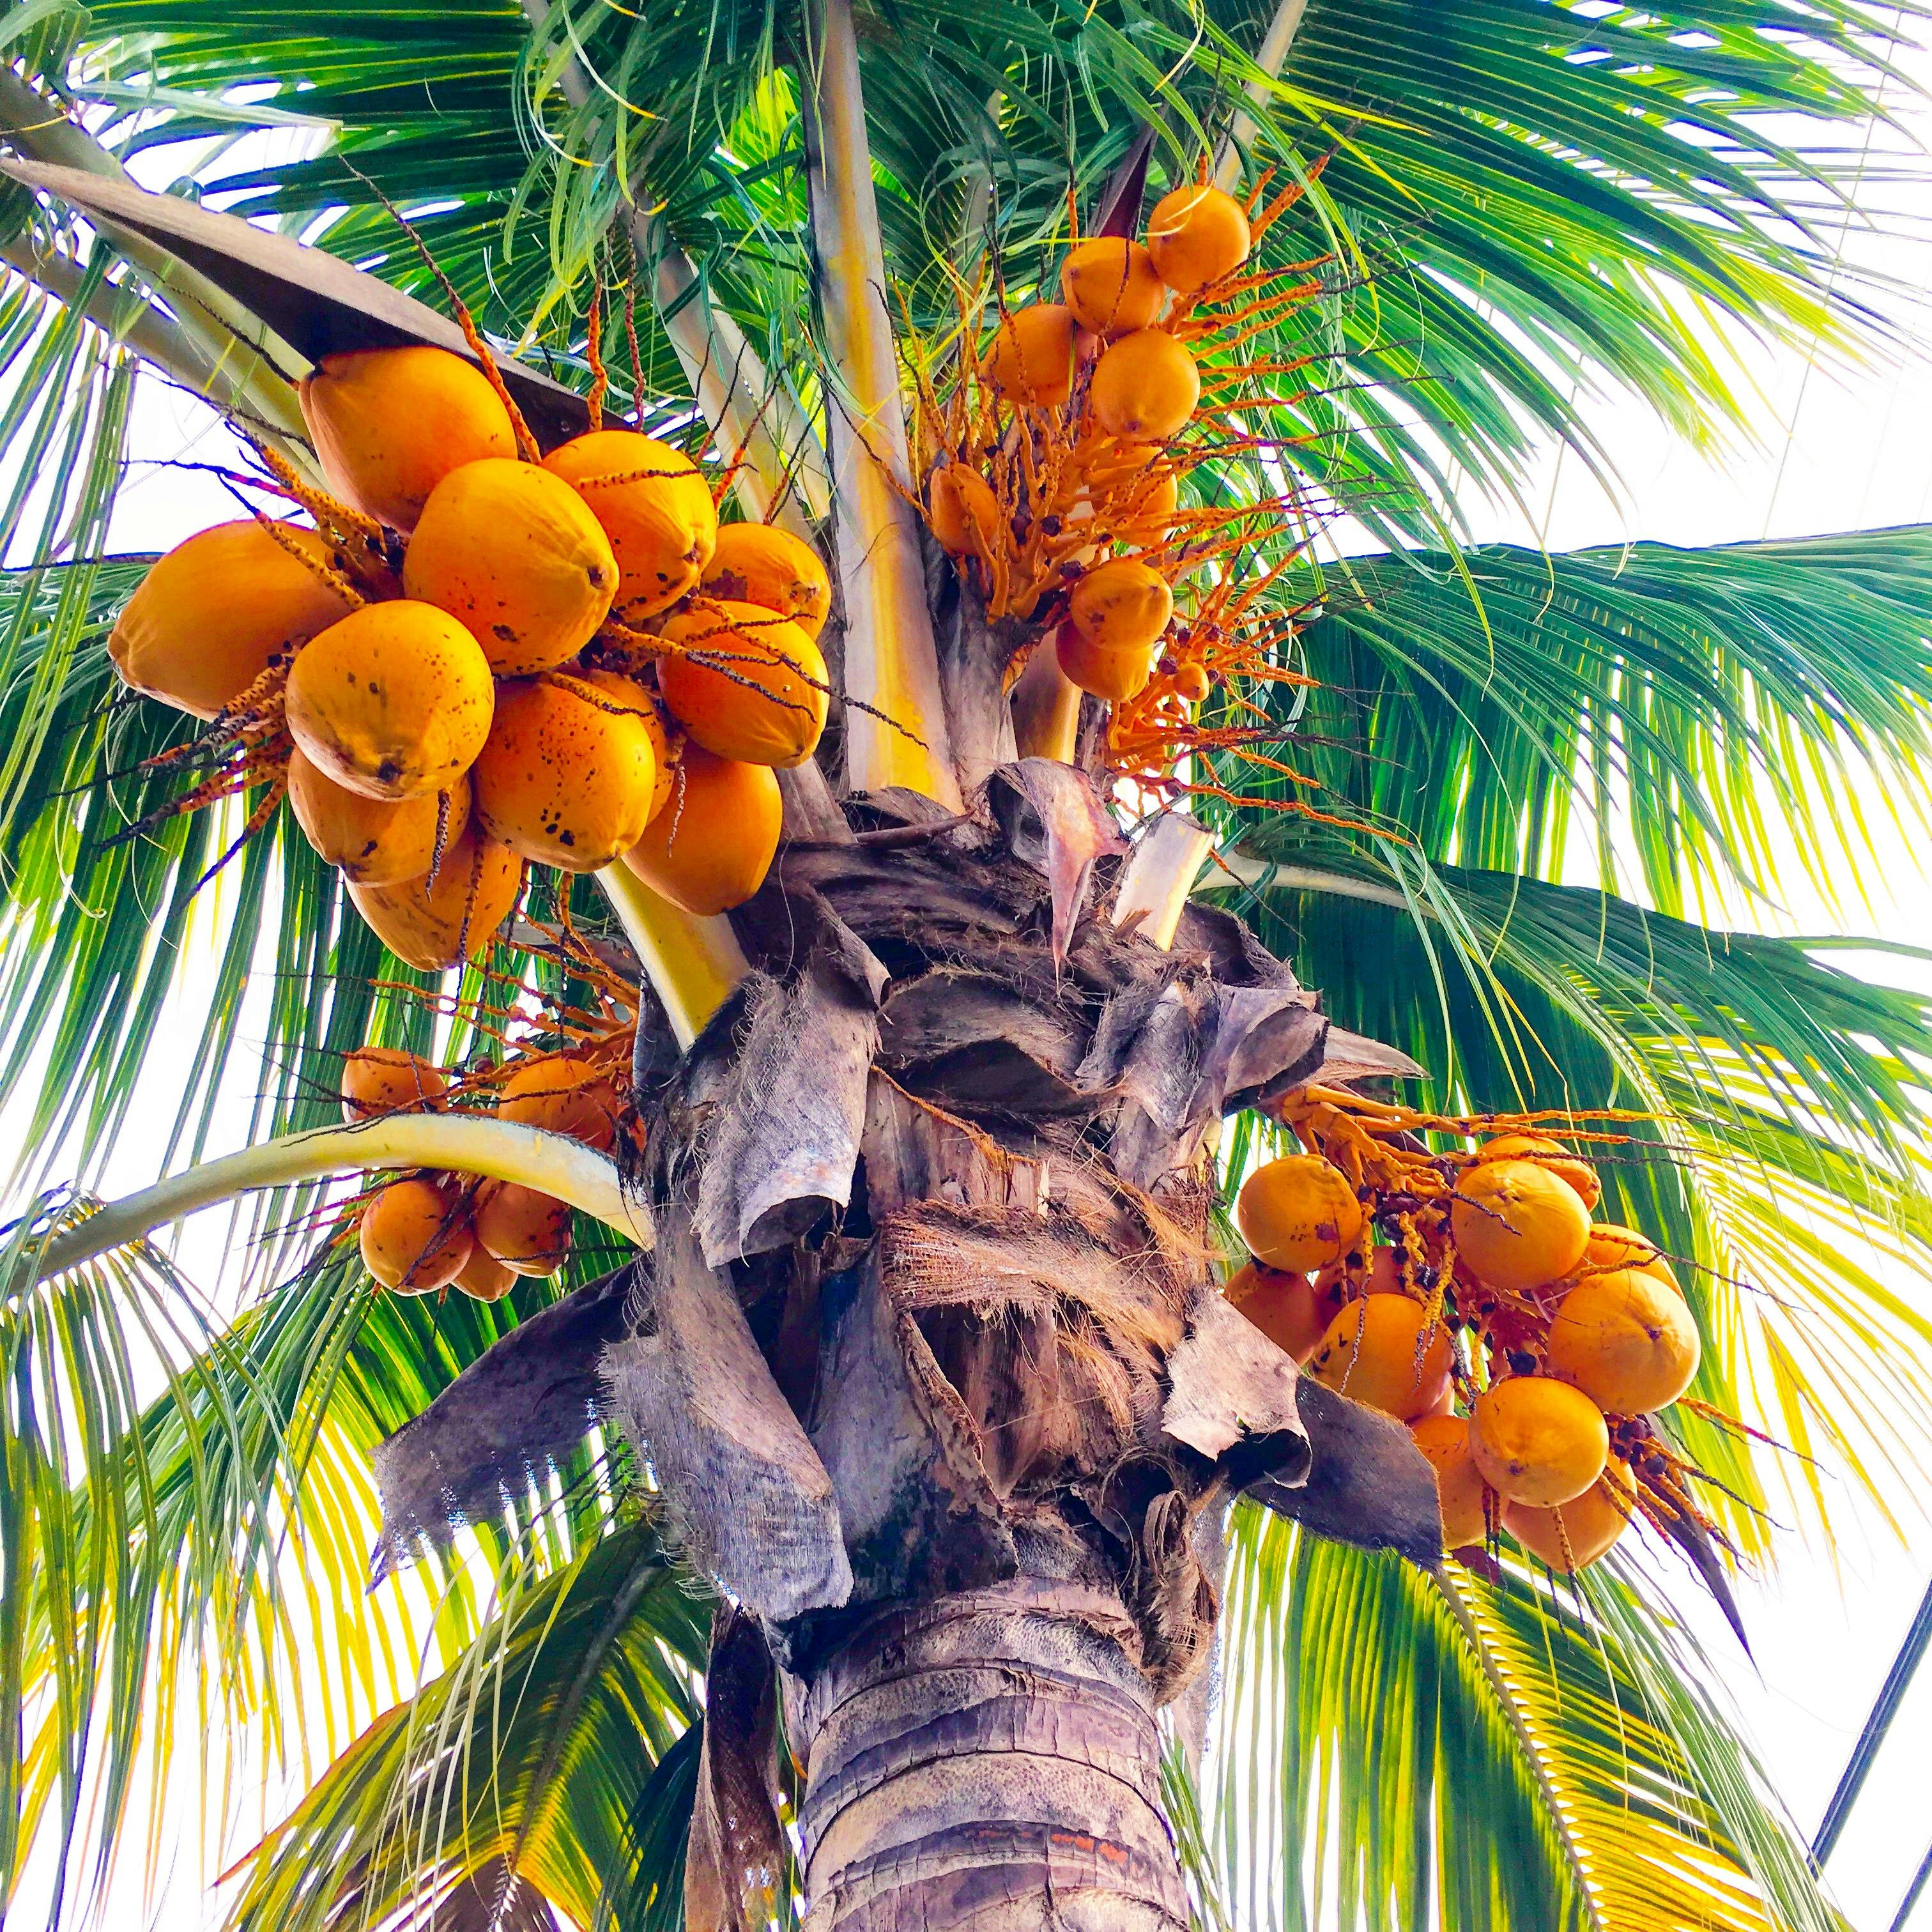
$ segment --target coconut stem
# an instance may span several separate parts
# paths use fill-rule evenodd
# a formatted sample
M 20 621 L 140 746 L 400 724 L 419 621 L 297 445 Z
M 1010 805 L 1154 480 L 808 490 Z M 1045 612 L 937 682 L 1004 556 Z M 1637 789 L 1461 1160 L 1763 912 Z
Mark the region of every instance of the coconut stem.
M 1256 56 L 1256 64 L 1271 81 L 1279 77 L 1306 12 L 1308 0 L 1280 0 Z M 1214 184 L 1224 191 L 1232 192 L 1241 177 L 1244 151 L 1252 144 L 1258 126 L 1252 116 L 1244 110 L 1238 112 L 1216 149 Z M 1257 108 L 1266 106 L 1272 89 L 1258 79 L 1246 88 L 1247 98 Z
M 686 912 L 655 892 L 620 862 L 602 869 L 596 874 L 669 1018 L 680 1048 L 686 1050 L 749 968 L 727 916 L 703 916 Z
M 1124 928 L 1132 919 L 1139 933 L 1163 950 L 1171 947 L 1185 903 L 1213 842 L 1212 833 L 1186 813 L 1165 813 L 1136 844 L 1118 893 L 1113 916 L 1116 928 Z

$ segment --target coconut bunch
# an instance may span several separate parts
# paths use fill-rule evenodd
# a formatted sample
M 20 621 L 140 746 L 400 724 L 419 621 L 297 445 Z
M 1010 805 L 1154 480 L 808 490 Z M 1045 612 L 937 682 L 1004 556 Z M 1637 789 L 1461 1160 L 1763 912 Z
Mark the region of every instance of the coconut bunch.
M 266 785 L 252 830 L 284 795 L 310 844 L 344 874 L 361 916 L 400 958 L 431 970 L 479 955 L 518 901 L 527 863 L 580 873 L 626 860 L 656 890 L 694 913 L 720 912 L 754 892 L 776 848 L 781 807 L 774 770 L 810 757 L 826 718 L 826 668 L 814 640 L 830 607 L 827 574 L 811 547 L 777 528 L 718 522 L 712 486 L 682 451 L 634 430 L 601 427 L 542 454 L 494 366 L 423 346 L 332 355 L 303 382 L 301 404 L 327 491 L 277 472 L 314 526 L 256 516 L 196 534 L 159 561 L 121 614 L 110 651 L 128 684 L 210 721 L 195 753 L 214 770 L 176 808 Z
M 1238 1194 L 1235 1220 L 1252 1256 L 1226 1286 L 1234 1304 L 1318 1380 L 1407 1423 L 1438 1478 L 1446 1549 L 1474 1555 L 1506 1531 L 1526 1552 L 1568 1575 L 1602 1558 L 1639 1515 L 1671 1536 L 1716 1534 L 1690 1494 L 1696 1474 L 1655 1426 L 1654 1418 L 1685 1394 L 1700 1364 L 1700 1334 L 1670 1262 L 1655 1244 L 1630 1228 L 1593 1221 L 1601 1182 L 1589 1159 L 1536 1119 L 1504 1124 L 1471 1151 L 1431 1153 L 1420 1135 L 1469 1135 L 1473 1124 L 1311 1087 L 1284 1118 L 1304 1148 L 1254 1170 Z M 1595 1139 L 1616 1142 L 1610 1125 L 1633 1116 L 1601 1114 Z

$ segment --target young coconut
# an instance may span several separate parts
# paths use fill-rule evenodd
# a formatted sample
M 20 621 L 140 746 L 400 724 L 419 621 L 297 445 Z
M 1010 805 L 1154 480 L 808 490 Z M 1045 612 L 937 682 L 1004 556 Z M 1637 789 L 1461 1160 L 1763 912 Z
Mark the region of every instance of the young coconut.
M 413 530 L 431 492 L 447 474 L 461 465 L 484 458 L 512 458 L 518 454 L 514 429 L 502 402 L 482 370 L 464 358 L 436 347 L 412 346 L 328 355 L 300 386 L 300 404 L 325 477 L 334 495 L 363 513 L 406 534 Z
M 1346 1178 L 1339 1169 L 1318 1155 L 1303 1154 L 1280 1157 L 1255 1170 L 1244 1184 L 1237 1198 L 1235 1219 L 1243 1238 L 1259 1261 L 1278 1270 L 1305 1272 L 1338 1260 L 1354 1245 L 1364 1228 L 1364 1210 Z
M 620 573 L 610 543 L 586 500 L 563 479 L 533 464 L 494 458 L 454 469 L 439 483 L 425 504 L 405 556 L 403 578 L 406 596 L 443 610 L 458 619 L 482 646 L 496 676 L 519 677 L 552 668 L 575 656 L 602 623 L 617 590 Z
M 1676 1401 L 1688 1388 L 1696 1372 L 1702 1348 L 1698 1329 L 1684 1298 L 1672 1286 L 1645 1272 L 1620 1270 L 1585 1277 L 1568 1292 L 1550 1325 L 1544 1365 L 1546 1373 L 1574 1384 L 1606 1413 L 1630 1416 L 1654 1413 Z
M 1124 237 L 1102 236 L 1080 243 L 1071 250 L 1061 269 L 1060 285 L 1063 302 L 1080 327 L 1107 339 L 1147 328 L 1157 320 L 1168 292 L 1146 247 Z
M 474 1240 L 458 1189 L 446 1178 L 418 1176 L 393 1181 L 363 1207 L 359 1219 L 358 1240 L 362 1258 L 370 1274 L 386 1288 L 406 1294 L 432 1293 L 453 1282 L 470 1258 Z
M 661 636 L 678 650 L 658 663 L 658 686 L 668 708 L 692 739 L 718 757 L 784 768 L 797 766 L 810 757 L 822 733 L 826 712 L 826 666 L 816 645 L 795 625 L 753 604 L 705 599 L 675 614 L 663 625 Z
M 470 1259 L 456 1276 L 454 1286 L 473 1299 L 492 1304 L 507 1294 L 518 1279 L 514 1272 L 496 1258 L 478 1238 L 474 1240 Z
M 1551 1138 L 1530 1134 L 1511 1134 L 1498 1137 L 1484 1144 L 1477 1154 L 1479 1162 L 1507 1159 L 1527 1159 L 1565 1181 L 1576 1193 L 1587 1210 L 1594 1209 L 1601 1196 L 1601 1181 L 1594 1166 Z
M 831 585 L 824 563 L 813 547 L 778 526 L 752 522 L 726 524 L 719 528 L 715 549 L 701 580 L 700 589 L 711 597 L 755 605 L 788 618 L 815 641 L 831 610 Z
M 953 556 L 991 556 L 1004 519 L 997 496 L 985 479 L 964 463 L 952 461 L 934 468 L 928 485 L 928 522 L 936 541 Z
M 1428 1415 L 1411 1424 L 1412 1439 L 1432 1466 L 1438 1489 L 1444 1550 L 1452 1551 L 1482 1545 L 1487 1540 L 1488 1524 L 1484 1510 L 1487 1486 L 1473 1458 L 1468 1419 L 1450 1415 Z
M 710 489 L 691 459 L 668 444 L 629 430 L 604 430 L 578 436 L 546 456 L 542 466 L 578 491 L 606 535 L 620 573 L 613 612 L 626 625 L 634 626 L 664 610 L 696 588 L 713 553 L 719 530 Z
M 486 838 L 473 825 L 448 849 L 435 874 L 385 886 L 349 885 L 350 897 L 365 922 L 398 958 L 423 970 L 441 970 L 482 956 L 516 902 L 522 884 L 523 861 L 508 848 Z
M 1617 1224 L 1595 1224 L 1591 1228 L 1579 1272 L 1610 1269 L 1633 1269 L 1652 1276 L 1681 1293 L 1681 1288 L 1672 1268 L 1654 1243 L 1638 1231 Z
M 1530 1160 L 1508 1159 L 1480 1163 L 1460 1176 L 1451 1209 L 1451 1232 L 1459 1255 L 1482 1281 L 1506 1292 L 1521 1293 L 1569 1276 L 1582 1258 L 1590 1229 L 1587 1212 L 1574 1190 L 1549 1169 Z
M 1420 1303 L 1405 1294 L 1370 1294 L 1343 1306 L 1334 1316 L 1306 1366 L 1310 1374 L 1329 1388 L 1406 1422 L 1420 1417 L 1436 1404 L 1450 1381 L 1454 1357 L 1447 1332 L 1438 1319 L 1432 1330 L 1426 1330 L 1427 1311 Z
M 1300 1273 L 1276 1270 L 1251 1259 L 1229 1278 L 1223 1290 L 1230 1304 L 1299 1365 L 1305 1364 L 1318 1347 L 1339 1306 L 1339 1298 Z
M 1157 202 L 1148 222 L 1148 246 L 1152 263 L 1163 282 L 1180 294 L 1194 295 L 1232 273 L 1246 261 L 1252 248 L 1252 228 L 1242 205 L 1217 187 L 1194 183 L 1174 190 Z
M 1597 1562 L 1613 1546 L 1628 1526 L 1634 1508 L 1634 1491 L 1627 1464 L 1612 1460 L 1600 1478 L 1580 1496 L 1557 1508 L 1538 1508 L 1513 1502 L 1503 1505 L 1502 1522 L 1523 1549 L 1560 1575 L 1571 1575 Z
M 778 782 L 771 767 L 718 758 L 697 744 L 689 744 L 678 761 L 666 800 L 623 857 L 626 866 L 660 896 L 686 911 L 703 916 L 724 913 L 745 903 L 758 891 L 776 855 L 782 827 L 782 799 Z
M 1095 366 L 1088 392 L 1094 419 L 1111 435 L 1135 442 L 1164 441 L 1176 434 L 1190 419 L 1199 400 L 1200 374 L 1191 352 L 1168 332 L 1158 328 L 1143 329 L 1121 337 L 1107 347 Z
M 346 1120 L 362 1120 L 394 1112 L 437 1111 L 450 1084 L 444 1071 L 417 1054 L 400 1049 L 364 1046 L 345 1055 L 341 1078 L 341 1099 Z
M 1153 669 L 1150 651 L 1143 648 L 1109 649 L 1092 643 L 1071 622 L 1060 625 L 1054 636 L 1054 652 L 1060 670 L 1078 690 L 1114 704 L 1124 703 L 1138 694 L 1148 682 Z
M 1137 652 L 1144 659 L 1168 627 L 1174 610 L 1172 590 L 1164 578 L 1137 558 L 1120 556 L 1101 563 L 1084 572 L 1074 586 L 1069 598 L 1069 620 L 1083 640 L 1101 651 L 1111 653 Z
M 1608 1456 L 1608 1430 L 1603 1414 L 1588 1397 L 1568 1384 L 1540 1375 L 1523 1375 L 1498 1382 L 1476 1399 L 1471 1416 L 1471 1452 L 1485 1480 L 1506 1500 L 1544 1508 L 1569 1502 L 1588 1489 L 1603 1473 Z
M 331 548 L 316 531 L 284 523 L 265 524 L 250 518 L 218 525 L 186 538 L 152 566 L 116 621 L 107 644 L 110 657 L 123 681 L 133 688 L 206 720 L 246 692 L 269 666 L 348 615 L 354 606 L 325 580 L 321 572 L 331 566 Z
M 1004 318 L 995 334 L 984 367 L 994 386 L 1009 402 L 1048 408 L 1064 405 L 1070 394 L 1076 360 L 1076 326 L 1072 310 L 1060 304 L 1036 304 L 1013 310 Z
M 1378 1245 L 1367 1250 L 1358 1273 L 1358 1285 L 1367 1294 L 1404 1294 L 1400 1259 L 1394 1247 Z M 1349 1256 L 1322 1268 L 1314 1279 L 1317 1293 L 1330 1297 L 1335 1307 L 1339 1307 L 1349 1290 Z
M 327 777 L 348 789 L 378 800 L 425 796 L 451 788 L 474 761 L 489 734 L 495 694 L 488 660 L 470 632 L 448 614 L 424 602 L 398 600 L 367 604 L 319 634 L 300 650 L 290 675 L 285 703 L 288 727 L 296 745 Z
M 555 1055 L 535 1060 L 512 1072 L 502 1089 L 496 1113 L 500 1119 L 562 1135 L 608 1154 L 614 1147 L 620 1102 L 608 1074 L 585 1060 Z
M 459 776 L 448 791 L 394 800 L 377 799 L 347 790 L 324 774 L 298 748 L 291 750 L 286 776 L 289 806 L 313 850 L 352 882 L 366 884 L 392 884 L 424 874 L 435 863 L 440 838 L 444 850 L 460 838 L 469 821 L 472 802 L 469 777 Z
M 572 1211 L 567 1203 L 526 1185 L 487 1180 L 478 1190 L 472 1212 L 476 1242 L 496 1261 L 516 1275 L 534 1277 L 551 1276 L 568 1258 L 572 1240 Z
M 526 858 L 570 872 L 592 872 L 610 863 L 636 842 L 648 824 L 656 793 L 656 756 L 650 724 L 657 722 L 649 694 L 632 681 L 607 672 L 573 677 L 559 673 L 538 679 L 511 680 L 499 687 L 493 728 L 472 771 L 478 820 L 489 835 Z

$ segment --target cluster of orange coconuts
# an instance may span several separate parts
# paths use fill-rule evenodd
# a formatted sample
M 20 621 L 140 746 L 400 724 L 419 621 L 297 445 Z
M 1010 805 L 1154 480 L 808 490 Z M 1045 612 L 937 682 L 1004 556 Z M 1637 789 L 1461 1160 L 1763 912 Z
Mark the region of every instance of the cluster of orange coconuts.
M 1019 545 L 998 491 L 970 462 L 949 459 L 934 468 L 927 486 L 926 520 L 942 548 L 990 573 L 988 612 L 1057 622 L 1053 646 L 1064 675 L 1081 690 L 1118 704 L 1134 698 L 1148 682 L 1159 650 L 1176 636 L 1173 547 L 1181 469 L 1170 447 L 1195 417 L 1202 392 L 1200 370 L 1181 327 L 1197 304 L 1240 271 L 1253 245 L 1249 212 L 1241 202 L 1204 182 L 1177 188 L 1153 208 L 1143 241 L 1108 235 L 1076 242 L 1061 266 L 1059 302 L 1038 301 L 1005 314 L 980 367 L 982 380 L 1016 416 L 1006 440 L 1045 434 L 1071 451 L 1048 475 L 1032 461 L 1027 542 Z M 1205 670 L 1177 652 L 1172 670 L 1183 698 L 1198 704 L 1210 688 Z
M 501 389 L 476 364 L 435 347 L 406 346 L 330 355 L 302 383 L 302 408 L 328 491 L 316 513 L 328 531 L 257 517 L 190 536 L 154 566 L 119 616 L 110 650 L 127 683 L 227 729 L 250 721 L 285 764 L 288 802 L 314 850 L 342 872 L 362 916 L 400 958 L 434 969 L 478 953 L 517 901 L 526 861 L 578 873 L 622 860 L 664 897 L 702 914 L 726 910 L 758 890 L 777 845 L 781 808 L 775 770 L 809 757 L 825 721 L 826 669 L 815 640 L 830 608 L 830 582 L 814 550 L 781 529 L 718 520 L 710 485 L 682 452 L 630 429 L 593 429 L 541 458 Z
M 395 1178 L 360 1204 L 356 1221 L 363 1263 L 379 1284 L 394 1292 L 428 1295 L 453 1288 L 482 1300 L 499 1300 L 520 1276 L 548 1277 L 569 1257 L 572 1213 L 567 1203 L 526 1185 L 425 1170 Z M 526 1057 L 494 1070 L 488 1084 L 452 1076 L 424 1058 L 400 1049 L 364 1046 L 346 1056 L 340 1085 L 344 1117 L 357 1122 L 392 1114 L 483 1106 L 500 1119 L 563 1135 L 608 1154 L 622 1130 L 624 1070 L 610 1054 L 593 1050 Z
M 1456 1172 L 1454 1189 L 1433 1211 L 1393 1217 L 1372 1193 L 1366 1202 L 1340 1168 L 1318 1152 L 1291 1154 L 1254 1170 L 1237 1197 L 1237 1224 L 1252 1255 L 1227 1285 L 1235 1305 L 1318 1380 L 1405 1421 L 1437 1473 L 1447 1550 L 1484 1545 L 1502 1528 L 1525 1550 L 1563 1574 L 1578 1571 L 1606 1553 L 1637 1512 L 1645 1463 L 1660 1459 L 1648 1419 L 1685 1394 L 1700 1364 L 1700 1334 L 1670 1264 L 1655 1244 L 1628 1227 L 1592 1222 L 1601 1184 L 1589 1162 L 1544 1136 L 1514 1133 L 1490 1141 Z M 1372 1228 L 1406 1221 L 1394 1243 L 1371 1245 Z

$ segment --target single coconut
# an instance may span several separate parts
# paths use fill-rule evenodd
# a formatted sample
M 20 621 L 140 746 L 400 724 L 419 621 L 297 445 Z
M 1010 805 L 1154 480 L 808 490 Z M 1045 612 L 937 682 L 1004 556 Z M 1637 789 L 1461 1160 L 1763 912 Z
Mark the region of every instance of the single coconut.
M 1489 1532 L 1484 1505 L 1487 1486 L 1473 1457 L 1468 1419 L 1450 1415 L 1426 1415 L 1411 1424 L 1412 1438 L 1433 1468 L 1438 1490 L 1444 1550 L 1452 1551 L 1484 1544 Z
M 1573 1574 L 1596 1562 L 1613 1546 L 1628 1526 L 1635 1506 L 1628 1466 L 1612 1460 L 1601 1478 L 1579 1496 L 1558 1507 L 1543 1509 L 1513 1502 L 1504 1504 L 1502 1522 L 1524 1550 L 1561 1575 Z
M 1566 1293 L 1549 1328 L 1544 1366 L 1546 1372 L 1575 1385 L 1606 1413 L 1630 1416 L 1654 1413 L 1679 1399 L 1694 1378 L 1702 1352 L 1699 1331 L 1684 1298 L 1672 1286 L 1647 1273 L 1630 1269 L 1585 1276 Z
M 706 916 L 722 913 L 745 903 L 759 890 L 776 853 L 782 827 L 782 796 L 775 772 L 767 766 L 722 759 L 694 744 L 687 746 L 670 782 L 668 798 L 623 857 L 626 866 L 659 895 L 689 913 Z
M 718 757 L 784 768 L 798 766 L 812 754 L 824 730 L 827 706 L 826 664 L 815 644 L 792 622 L 752 604 L 705 599 L 666 620 L 661 635 L 679 650 L 658 663 L 659 687 L 669 710 L 694 740 Z
M 350 884 L 350 896 L 367 924 L 400 959 L 423 970 L 442 970 L 482 956 L 516 902 L 523 878 L 523 862 L 510 849 L 485 838 L 473 826 L 448 850 L 435 874 L 384 886 Z
M 454 1287 L 479 1302 L 494 1303 L 508 1294 L 517 1280 L 516 1274 L 488 1252 L 479 1239 L 474 1240 L 470 1258 L 455 1278 Z
M 1069 620 L 1085 642 L 1101 651 L 1112 653 L 1136 651 L 1144 658 L 1165 632 L 1173 615 L 1173 596 L 1166 580 L 1136 557 L 1112 558 L 1085 572 L 1074 586 L 1069 599 Z
M 964 463 L 949 462 L 934 469 L 928 484 L 928 524 L 941 548 L 956 556 L 990 556 L 1004 519 L 998 498 L 986 481 Z
M 1222 190 L 1205 184 L 1192 184 L 1173 190 L 1156 205 L 1148 224 L 1148 246 L 1153 265 L 1163 282 L 1180 294 L 1195 295 L 1234 272 L 1246 262 L 1252 247 L 1251 226 L 1242 205 Z
M 621 1104 L 609 1075 L 593 1064 L 580 1058 L 554 1054 L 532 1062 L 513 1071 L 503 1086 L 497 1112 L 500 1119 L 564 1136 L 608 1154 L 614 1148 Z
M 517 1275 L 537 1277 L 551 1276 L 568 1258 L 571 1247 L 572 1211 L 567 1203 L 535 1189 L 517 1184 L 489 1180 L 478 1189 L 472 1215 L 477 1243 L 495 1260 Z
M 1378 1246 L 1366 1250 L 1353 1285 L 1369 1294 L 1405 1294 L 1399 1256 L 1394 1246 Z M 1350 1292 L 1350 1261 L 1353 1257 L 1347 1256 L 1322 1268 L 1314 1279 L 1317 1291 L 1332 1298 L 1337 1307 Z
M 1061 269 L 1060 286 L 1064 303 L 1079 326 L 1106 339 L 1146 328 L 1157 319 L 1168 292 L 1146 247 L 1126 238 L 1103 236 L 1081 243 L 1072 248 Z
M 1578 1389 L 1547 1376 L 1525 1374 L 1497 1382 L 1475 1400 L 1472 1416 L 1472 1452 L 1486 1481 L 1507 1500 L 1544 1508 L 1568 1502 L 1588 1489 L 1603 1473 L 1608 1454 L 1608 1430 L 1602 1412 Z
M 1107 347 L 1095 365 L 1088 394 L 1094 418 L 1108 434 L 1134 442 L 1162 442 L 1179 433 L 1192 416 L 1200 398 L 1199 370 L 1190 350 L 1163 328 L 1148 328 L 1123 336 Z
M 1364 1209 L 1341 1171 L 1318 1155 L 1303 1154 L 1285 1156 L 1266 1163 L 1251 1173 L 1238 1196 L 1235 1219 L 1243 1238 L 1257 1258 L 1268 1265 L 1287 1271 L 1309 1272 L 1338 1259 L 1354 1246 L 1364 1226 Z
M 446 1073 L 421 1056 L 401 1049 L 364 1046 L 345 1055 L 341 1077 L 341 1097 L 345 1119 L 358 1121 L 399 1111 L 437 1111 L 450 1084 Z
M 1518 1294 L 1566 1277 L 1581 1260 L 1589 1232 L 1588 1214 L 1573 1187 L 1546 1168 L 1526 1160 L 1505 1159 L 1480 1163 L 1459 1177 L 1451 1206 L 1450 1228 L 1459 1256 L 1481 1280 L 1497 1288 Z
M 1478 1152 L 1478 1162 L 1506 1159 L 1526 1159 L 1562 1178 L 1576 1192 L 1586 1209 L 1594 1209 L 1601 1197 L 1601 1183 L 1594 1167 L 1552 1138 L 1532 1134 L 1509 1134 L 1487 1141 Z
M 1010 402 L 1056 408 L 1066 403 L 1071 392 L 1076 354 L 1076 325 L 1072 310 L 1061 304 L 1036 304 L 1011 311 L 1002 321 L 994 336 L 986 364 L 986 373 L 998 392 Z
M 1334 1316 L 1307 1364 L 1309 1372 L 1324 1385 L 1405 1421 L 1420 1417 L 1435 1405 L 1450 1381 L 1454 1357 L 1448 1334 L 1439 1319 L 1430 1328 L 1424 1306 L 1406 1294 L 1371 1294 L 1343 1306 Z
M 440 837 L 444 850 L 460 837 L 469 821 L 472 800 L 469 778 L 459 776 L 448 791 L 398 800 L 379 799 L 350 790 L 325 775 L 300 749 L 291 750 L 286 777 L 288 801 L 295 818 L 314 850 L 353 882 L 367 884 L 391 884 L 423 874 L 435 863 Z
M 1060 671 L 1080 690 L 1111 703 L 1124 703 L 1138 694 L 1149 681 L 1152 668 L 1151 653 L 1147 647 L 1110 648 L 1092 643 L 1070 621 L 1058 627 L 1053 647 Z
M 445 1178 L 412 1177 L 392 1182 L 362 1207 L 358 1235 L 362 1258 L 370 1274 L 386 1288 L 407 1294 L 433 1293 L 453 1282 L 470 1257 L 474 1240 L 458 1190 Z
M 1318 1348 L 1339 1305 L 1337 1298 L 1300 1273 L 1276 1270 L 1251 1259 L 1228 1279 L 1224 1292 L 1231 1304 L 1299 1365 L 1306 1363 Z
M 784 529 L 760 523 L 739 521 L 720 526 L 715 549 L 701 580 L 700 588 L 712 598 L 755 605 L 789 619 L 811 638 L 818 638 L 830 612 L 832 586 L 826 568 L 815 548 Z
M 620 573 L 613 611 L 630 626 L 662 612 L 697 587 L 717 543 L 718 526 L 710 488 L 690 458 L 669 444 L 629 430 L 604 430 L 577 437 L 546 456 L 543 466 L 577 490 L 606 534 Z
M 1579 1271 L 1610 1269 L 1633 1269 L 1652 1276 L 1682 1292 L 1675 1272 L 1656 1244 L 1640 1232 L 1621 1225 L 1605 1223 L 1592 1226 Z

